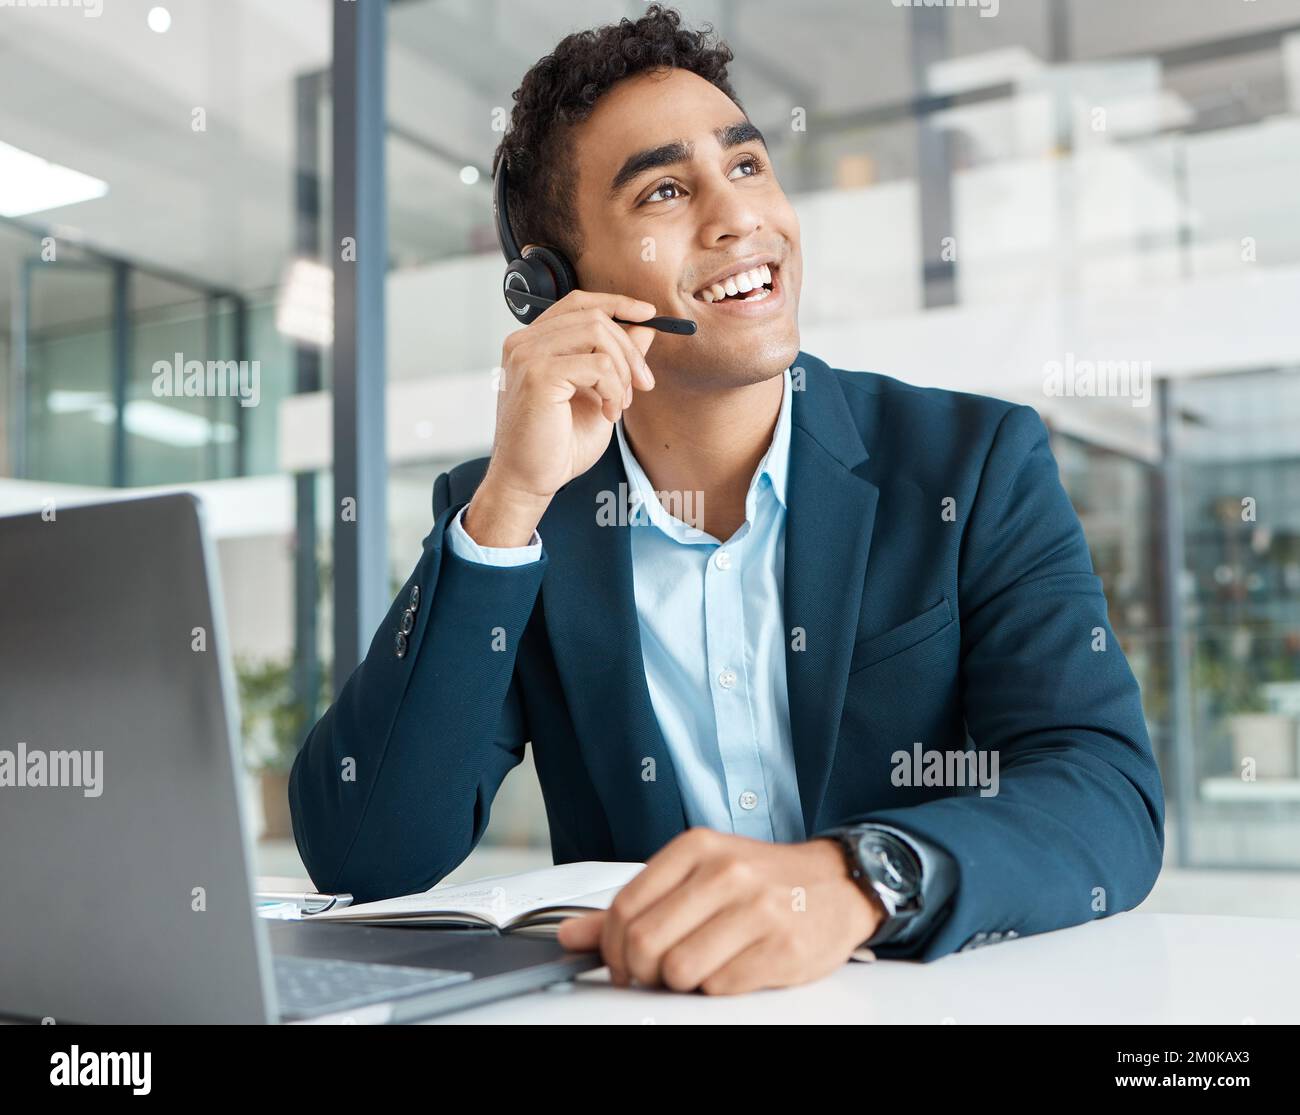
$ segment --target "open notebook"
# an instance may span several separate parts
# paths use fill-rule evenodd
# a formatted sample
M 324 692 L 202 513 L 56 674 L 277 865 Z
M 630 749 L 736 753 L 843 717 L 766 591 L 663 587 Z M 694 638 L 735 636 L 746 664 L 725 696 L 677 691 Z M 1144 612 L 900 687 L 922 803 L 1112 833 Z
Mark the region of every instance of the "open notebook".
M 311 921 L 337 921 L 370 924 L 443 926 L 461 928 L 490 926 L 500 931 L 554 936 L 560 921 L 597 909 L 607 909 L 620 889 L 646 866 L 640 863 L 585 861 L 509 875 L 492 876 L 462 884 L 438 886 L 417 894 L 345 907 L 308 915 Z

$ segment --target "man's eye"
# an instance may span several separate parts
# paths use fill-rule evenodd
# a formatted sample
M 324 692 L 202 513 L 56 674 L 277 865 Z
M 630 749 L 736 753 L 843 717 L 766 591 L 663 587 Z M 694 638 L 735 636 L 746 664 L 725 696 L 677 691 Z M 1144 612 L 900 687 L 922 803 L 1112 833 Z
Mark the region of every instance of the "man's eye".
M 763 169 L 763 164 L 757 157 L 749 156 L 733 168 L 732 177 L 736 177 L 735 172 L 748 167 L 751 173 L 741 175 L 741 177 L 758 175 Z
M 671 198 L 659 198 L 656 196 L 661 194 L 666 190 L 679 190 L 678 184 L 671 182 L 665 182 L 656 187 L 655 190 L 644 199 L 645 202 L 656 200 L 671 200 Z

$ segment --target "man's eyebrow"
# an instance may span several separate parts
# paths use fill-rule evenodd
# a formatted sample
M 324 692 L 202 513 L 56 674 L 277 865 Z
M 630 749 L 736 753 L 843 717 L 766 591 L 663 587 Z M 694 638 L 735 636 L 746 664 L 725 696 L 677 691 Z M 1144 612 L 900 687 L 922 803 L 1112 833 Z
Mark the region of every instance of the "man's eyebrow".
M 720 145 L 724 150 L 750 142 L 756 141 L 760 143 L 766 148 L 766 142 L 760 130 L 748 120 L 743 120 L 721 128 L 715 129 L 714 134 Z
M 637 152 L 627 158 L 611 181 L 609 196 L 614 197 L 631 181 L 647 170 L 674 165 L 687 161 L 694 156 L 694 145 L 684 140 L 677 140 Z M 724 150 L 749 142 L 756 141 L 767 146 L 760 130 L 747 119 L 715 129 L 713 134 Z

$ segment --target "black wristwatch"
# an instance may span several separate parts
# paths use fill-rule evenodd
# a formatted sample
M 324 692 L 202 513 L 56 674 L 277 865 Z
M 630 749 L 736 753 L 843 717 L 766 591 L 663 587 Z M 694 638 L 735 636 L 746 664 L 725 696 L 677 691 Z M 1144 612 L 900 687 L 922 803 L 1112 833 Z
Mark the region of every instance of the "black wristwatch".
M 831 834 L 838 840 L 843 848 L 850 875 L 867 896 L 877 898 L 886 911 L 886 919 L 866 944 L 875 945 L 883 944 L 899 936 L 922 911 L 922 864 L 909 846 L 893 834 L 867 824 L 834 830 Z

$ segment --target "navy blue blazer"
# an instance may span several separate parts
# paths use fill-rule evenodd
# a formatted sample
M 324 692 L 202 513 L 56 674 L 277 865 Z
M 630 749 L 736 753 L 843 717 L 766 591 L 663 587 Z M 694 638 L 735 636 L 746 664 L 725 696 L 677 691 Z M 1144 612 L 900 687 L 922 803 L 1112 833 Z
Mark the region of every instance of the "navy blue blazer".
M 882 375 L 840 371 L 803 352 L 804 388 L 793 393 L 784 599 L 790 715 L 802 813 L 809 835 L 854 821 L 878 820 L 918 834 L 951 853 L 960 872 L 949 913 L 917 943 L 881 947 L 880 954 L 931 960 L 963 947 L 1060 928 L 1133 907 L 1148 894 L 1162 863 L 1164 800 L 1136 682 L 1113 632 L 1080 523 L 1061 484 L 1044 425 L 1034 409 L 976 395 L 910 386 Z M 495 793 L 530 741 L 545 801 L 554 861 L 645 861 L 687 827 L 681 797 L 646 687 L 635 607 L 628 526 L 597 525 L 598 498 L 627 481 L 614 437 L 600 461 L 558 491 L 540 524 L 543 559 L 517 568 L 485 567 L 458 558 L 444 541 L 444 529 L 484 476 L 487 457 L 467 462 L 436 478 L 432 526 L 420 558 L 359 666 L 305 741 L 291 772 L 290 798 L 296 844 L 317 888 L 367 901 L 427 889 L 464 861 L 484 832 Z M 1001 785 L 992 797 L 970 787 L 894 783 L 894 754 L 924 750 L 996 752 Z

